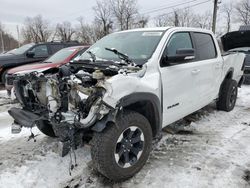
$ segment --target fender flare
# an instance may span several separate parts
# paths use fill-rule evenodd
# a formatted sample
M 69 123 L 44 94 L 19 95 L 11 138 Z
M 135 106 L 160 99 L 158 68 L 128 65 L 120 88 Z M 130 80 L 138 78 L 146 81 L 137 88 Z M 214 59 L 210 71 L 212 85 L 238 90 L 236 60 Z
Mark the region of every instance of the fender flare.
M 117 106 L 118 108 L 116 109 L 123 109 L 132 105 L 139 102 L 149 102 L 152 106 L 152 108 L 153 114 L 151 114 L 152 119 L 150 120 L 146 117 L 150 122 L 154 136 L 158 135 L 162 127 L 162 109 L 159 97 L 158 98 L 155 94 L 144 92 L 137 92 L 129 95 L 125 96 L 119 100 L 119 102 Z M 115 117 L 117 113 L 116 114 L 115 109 L 111 110 L 109 114 L 105 116 L 102 120 L 98 121 L 92 128 L 93 131 L 99 132 L 103 131 L 109 122 L 115 122 Z
M 229 76 L 231 72 L 232 73 L 231 78 L 233 78 L 234 70 L 233 66 L 232 68 L 231 66 L 227 71 L 225 75 L 225 77 L 223 81 L 228 77 L 228 74 Z
M 218 96 L 222 95 L 221 94 L 221 90 L 225 80 L 229 78 L 233 78 L 234 68 L 232 67 L 230 67 L 227 71 L 223 80 L 220 85 Z

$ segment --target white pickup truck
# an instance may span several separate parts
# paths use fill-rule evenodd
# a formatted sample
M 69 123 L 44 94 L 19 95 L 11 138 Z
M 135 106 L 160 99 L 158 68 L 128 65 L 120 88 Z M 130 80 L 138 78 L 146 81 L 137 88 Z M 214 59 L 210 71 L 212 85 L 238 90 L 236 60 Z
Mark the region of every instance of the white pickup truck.
M 12 128 L 13 133 L 19 133 L 22 127 L 32 127 L 36 125 L 43 133 L 49 136 L 58 138 L 62 144 L 62 156 L 78 147 L 82 141 L 90 143 L 92 147 L 91 152 L 94 167 L 106 177 L 115 181 L 121 181 L 129 178 L 139 171 L 147 161 L 151 150 L 152 140 L 158 138 L 161 133 L 162 128 L 202 108 L 215 100 L 219 110 L 230 111 L 234 108 L 237 97 L 237 89 L 243 81 L 243 74 L 245 54 L 237 52 L 230 52 L 222 56 L 216 39 L 211 31 L 193 28 L 166 27 L 168 28 L 153 28 L 130 30 L 111 34 L 98 41 L 83 54 L 80 60 L 57 70 L 52 70 L 46 74 L 37 72 L 21 75 L 14 82 L 16 96 L 23 108 L 11 108 L 8 113 L 15 119 Z

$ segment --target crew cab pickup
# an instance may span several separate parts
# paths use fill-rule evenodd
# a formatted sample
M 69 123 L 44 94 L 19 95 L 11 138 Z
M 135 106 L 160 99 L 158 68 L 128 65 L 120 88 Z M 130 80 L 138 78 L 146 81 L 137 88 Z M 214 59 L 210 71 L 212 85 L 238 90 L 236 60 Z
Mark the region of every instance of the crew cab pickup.
M 106 177 L 115 181 L 122 181 L 136 174 L 145 164 L 149 156 L 152 146 L 152 140 L 160 137 L 162 128 L 202 108 L 215 100 L 218 110 L 229 111 L 233 110 L 237 97 L 237 89 L 243 81 L 243 74 L 245 54 L 238 52 L 229 52 L 222 57 L 216 38 L 211 31 L 193 28 L 166 27 L 168 28 L 148 28 L 124 31 L 111 34 L 98 41 L 85 52 L 81 56 L 80 60 L 69 65 L 60 67 L 59 72 L 47 75 L 36 72 L 20 75 L 14 82 L 16 96 L 23 108 L 11 108 L 8 113 L 15 119 L 12 128 L 12 133 L 19 133 L 22 127 L 30 127 L 37 126 L 43 133 L 51 137 L 57 137 L 61 143 L 63 156 L 79 146 L 83 140 L 91 144 L 91 154 L 94 168 Z

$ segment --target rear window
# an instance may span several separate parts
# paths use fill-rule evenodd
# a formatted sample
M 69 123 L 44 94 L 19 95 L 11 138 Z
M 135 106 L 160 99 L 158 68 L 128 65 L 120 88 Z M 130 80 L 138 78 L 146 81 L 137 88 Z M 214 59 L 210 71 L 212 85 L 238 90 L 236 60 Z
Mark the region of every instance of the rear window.
M 211 35 L 210 34 L 200 33 L 194 33 L 194 38 L 196 45 L 196 50 L 197 58 L 200 60 L 204 60 L 216 58 L 217 54 L 213 39 Z

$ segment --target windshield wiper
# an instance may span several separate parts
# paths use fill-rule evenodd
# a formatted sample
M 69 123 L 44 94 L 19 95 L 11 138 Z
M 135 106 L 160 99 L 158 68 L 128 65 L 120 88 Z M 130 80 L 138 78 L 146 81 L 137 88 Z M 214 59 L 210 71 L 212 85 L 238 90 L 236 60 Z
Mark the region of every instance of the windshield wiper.
M 86 52 L 91 56 L 93 62 L 97 61 L 96 60 L 96 56 L 93 52 L 89 51 Z
M 118 57 L 122 60 L 123 60 L 127 63 L 132 63 L 132 61 L 126 54 L 122 54 L 124 53 L 118 51 L 117 49 L 113 48 L 107 48 L 107 47 L 104 49 L 112 52 L 117 55 L 118 55 Z

